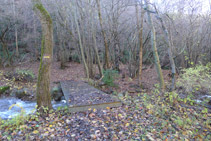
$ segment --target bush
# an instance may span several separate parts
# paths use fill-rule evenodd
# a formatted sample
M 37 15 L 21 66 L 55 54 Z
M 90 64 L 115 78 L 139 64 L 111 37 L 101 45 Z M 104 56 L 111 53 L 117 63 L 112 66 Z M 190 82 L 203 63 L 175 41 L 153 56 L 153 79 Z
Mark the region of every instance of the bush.
M 80 59 L 79 55 L 75 54 L 74 54 L 70 56 L 69 60 L 75 62 L 80 63 Z
M 10 86 L 0 86 L 0 94 L 4 93 L 5 91 L 10 89 Z
M 34 80 L 35 76 L 34 73 L 30 70 L 23 70 L 17 69 L 16 72 L 17 74 L 25 76 L 29 76 L 33 78 Z
M 129 61 L 129 51 L 125 49 L 123 52 L 123 55 L 120 59 L 120 61 L 124 64 L 128 63 Z
M 6 78 L 11 80 L 18 81 L 29 81 L 27 82 L 32 81 L 33 81 L 35 77 L 34 73 L 30 70 L 23 70 L 17 69 L 13 72 L 9 72 L 4 75 Z
M 209 92 L 211 91 L 211 63 L 209 63 L 205 66 L 200 64 L 201 65 L 195 65 L 197 66 L 193 68 L 183 69 L 183 74 L 179 75 L 181 76 L 178 81 L 177 86 L 182 87 L 184 88 L 186 92 L 204 91 Z
M 118 72 L 119 71 L 113 70 L 107 69 L 109 70 L 104 70 L 103 73 L 104 76 L 102 80 L 106 85 L 114 87 L 112 86 L 115 86 L 114 81 L 117 76 L 118 78 Z

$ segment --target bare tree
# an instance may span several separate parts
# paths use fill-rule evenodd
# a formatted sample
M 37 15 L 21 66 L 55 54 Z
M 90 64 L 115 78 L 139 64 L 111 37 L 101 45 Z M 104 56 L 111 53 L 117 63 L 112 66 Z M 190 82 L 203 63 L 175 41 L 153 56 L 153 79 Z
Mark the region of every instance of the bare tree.
M 163 76 L 160 64 L 160 62 L 157 50 L 156 41 L 156 37 L 155 30 L 152 19 L 149 6 L 149 1 L 147 0 L 145 0 L 146 7 L 148 18 L 149 25 L 151 30 L 151 44 L 153 52 L 154 59 L 155 63 L 158 76 L 160 84 L 160 88 L 163 90 L 165 90 L 165 85 Z
M 168 30 L 166 28 L 165 24 L 163 20 L 159 14 L 157 9 L 156 8 L 155 6 L 156 11 L 158 20 L 161 22 L 163 32 L 164 32 L 165 41 L 168 47 L 168 53 L 171 66 L 172 80 L 171 91 L 175 89 L 175 79 L 176 69 L 174 60 L 172 52 L 172 44 L 170 39 Z

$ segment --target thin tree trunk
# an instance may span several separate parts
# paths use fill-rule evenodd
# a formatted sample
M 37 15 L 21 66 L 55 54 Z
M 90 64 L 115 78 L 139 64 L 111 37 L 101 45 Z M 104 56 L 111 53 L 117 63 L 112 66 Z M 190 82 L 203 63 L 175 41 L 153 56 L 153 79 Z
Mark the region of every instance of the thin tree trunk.
M 142 73 L 142 69 L 143 55 L 143 29 L 144 13 L 143 5 L 141 8 L 141 26 L 139 29 L 139 16 L 138 12 L 139 13 L 138 9 L 138 5 L 136 3 L 136 8 L 137 24 L 137 28 L 139 32 L 139 43 L 140 41 L 139 46 L 140 46 L 139 53 L 139 85 L 141 86 Z M 143 4 L 142 0 L 141 1 L 141 5 Z
M 106 36 L 106 34 L 103 27 L 103 23 L 102 19 L 101 10 L 100 1 L 98 0 L 96 0 L 98 9 L 98 15 L 100 23 L 101 29 L 101 31 L 103 35 L 104 40 L 105 52 L 105 69 L 109 69 L 110 68 L 109 61 L 109 50 L 107 41 Z
M 156 69 L 158 76 L 160 84 L 160 88 L 164 91 L 165 89 L 165 85 L 163 76 L 160 64 L 160 62 L 157 50 L 156 43 L 156 35 L 155 30 L 152 19 L 149 9 L 148 0 L 145 0 L 147 12 L 148 17 L 148 21 L 151 29 L 151 43 L 153 54 L 156 67 Z
M 18 40 L 18 33 L 17 28 L 16 21 L 13 21 L 16 23 L 14 24 L 15 30 L 15 36 L 16 50 L 16 57 L 19 57 L 19 53 Z M 15 6 L 15 0 L 13 0 L 13 9 L 14 19 L 16 19 L 16 15 Z
M 34 19 L 35 19 L 34 16 L 35 16 L 33 13 L 33 30 L 34 34 L 33 32 L 34 36 L 34 44 L 35 48 L 34 46 L 35 56 L 36 60 L 38 60 L 39 56 L 37 44 L 37 37 L 36 39 L 37 34 L 36 27 L 36 23 Z
M 167 30 L 163 21 L 161 17 L 160 18 L 160 15 L 158 19 L 160 20 L 164 34 L 164 35 L 166 42 L 166 43 L 168 47 L 168 53 L 171 66 L 172 78 L 172 82 L 171 91 L 175 89 L 175 78 L 176 70 L 175 63 L 173 58 L 172 49 L 172 45 L 170 41 L 168 30 Z M 158 12 L 157 13 L 158 15 Z
M 80 50 L 82 58 L 82 59 L 84 66 L 86 74 L 86 76 L 89 80 L 89 70 L 85 59 L 83 47 L 82 42 L 81 36 L 79 28 L 79 24 L 77 20 L 77 19 L 76 15 L 77 17 L 76 12 L 75 10 L 74 15 L 74 19 L 75 21 L 78 34 L 79 42 Z M 75 6 L 77 6 L 76 3 Z
M 46 10 L 42 4 L 41 0 L 33 0 L 34 8 L 35 12 L 39 18 L 41 22 L 42 28 L 42 38 L 41 57 L 40 66 L 39 70 L 37 86 L 37 94 L 36 92 L 37 99 L 38 111 L 40 111 L 43 116 L 48 110 L 52 109 L 51 99 L 50 90 L 50 81 L 51 67 L 53 55 L 53 27 L 52 20 L 49 14 Z
M 18 40 L 18 34 L 16 24 L 15 27 L 15 38 L 16 42 L 15 40 L 16 44 L 16 57 L 19 57 L 19 53 Z
M 93 47 L 96 57 L 99 71 L 100 75 L 101 78 L 103 75 L 103 71 L 101 65 L 100 58 L 98 52 L 96 38 L 96 34 L 94 30 L 93 23 L 92 21 L 92 36 L 94 43 Z

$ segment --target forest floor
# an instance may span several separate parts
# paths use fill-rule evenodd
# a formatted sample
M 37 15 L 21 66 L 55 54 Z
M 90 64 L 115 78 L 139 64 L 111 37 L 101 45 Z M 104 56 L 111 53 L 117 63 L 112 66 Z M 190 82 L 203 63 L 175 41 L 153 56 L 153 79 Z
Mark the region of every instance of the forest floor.
M 211 112 L 203 108 L 190 104 L 192 100 L 180 101 L 176 92 L 170 93 L 168 92 L 164 93 L 159 91 L 156 84 L 158 83 L 155 69 L 149 68 L 143 70 L 142 88 L 138 87 L 138 83 L 137 79 L 131 79 L 128 75 L 128 71 L 126 67 L 122 65 L 121 68 L 121 72 L 115 82 L 118 87 L 106 87 L 101 90 L 117 95 L 123 104 L 121 107 L 115 108 L 108 107 L 105 109 L 90 109 L 85 112 L 70 113 L 67 108 L 60 108 L 55 111 L 51 111 L 46 117 L 40 117 L 36 114 L 24 118 L 21 116 L 9 121 L 0 120 L 0 140 L 71 140 L 153 140 L 211 140 L 210 124 Z M 67 80 L 84 80 L 83 65 L 76 63 L 69 63 L 67 68 L 63 70 L 59 69 L 59 63 L 55 62 L 52 67 L 51 80 L 51 85 L 52 87 L 60 81 Z M 12 88 L 25 87 L 35 90 L 36 86 L 36 81 L 30 82 L 16 82 L 6 79 L 3 74 L 18 68 L 32 70 L 36 77 L 38 73 L 39 63 L 35 62 L 36 63 L 30 63 L 14 68 L 8 68 L 0 71 L 0 86 L 3 85 L 10 84 Z M 170 79 L 168 70 L 163 70 L 164 77 L 167 84 L 169 83 Z
M 83 80 L 84 80 L 85 75 L 84 74 L 83 65 L 82 65 L 78 63 L 71 62 L 66 64 L 67 67 L 64 69 L 60 69 L 60 63 L 58 62 L 54 62 L 52 66 L 51 73 L 51 87 L 55 86 L 59 81 L 72 80 L 76 81 Z M 118 84 L 118 88 L 112 88 L 119 92 L 130 91 L 131 93 L 135 93 L 134 88 L 138 83 L 138 79 L 131 79 L 129 76 L 128 67 L 127 69 L 126 65 L 121 65 L 120 68 L 121 72 L 119 76 L 114 82 Z M 143 70 L 142 75 L 143 76 L 142 81 L 143 89 L 148 91 L 152 89 L 153 89 L 154 85 L 158 83 L 157 75 L 155 69 L 150 67 L 148 68 Z M 4 72 L 10 72 L 16 70 L 28 70 L 32 71 L 35 75 L 35 77 L 37 77 L 39 69 L 39 62 L 30 62 L 16 67 L 6 68 L 1 70 L 3 75 L 3 71 Z M 12 86 L 21 87 L 21 86 L 29 88 L 33 88 L 33 85 L 36 84 L 36 81 L 25 83 L 27 82 L 19 82 L 21 81 L 15 82 L 11 81 L 11 84 L 9 80 L 4 78 L 2 74 L 1 76 L 0 74 L 0 86 L 10 83 Z M 169 70 L 163 70 L 164 78 L 167 83 L 170 79 L 169 76 L 170 72 Z

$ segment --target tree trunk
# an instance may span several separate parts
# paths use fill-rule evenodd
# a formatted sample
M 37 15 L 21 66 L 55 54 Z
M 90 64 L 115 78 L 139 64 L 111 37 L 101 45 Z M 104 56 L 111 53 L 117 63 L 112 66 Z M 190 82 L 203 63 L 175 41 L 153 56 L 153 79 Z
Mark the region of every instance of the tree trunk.
M 171 91 L 175 89 L 175 79 L 176 69 L 174 60 L 172 52 L 172 46 L 169 36 L 168 30 L 167 30 L 162 18 L 160 17 L 158 11 L 157 12 L 159 21 L 161 22 L 163 33 L 164 31 L 164 35 L 166 42 L 166 43 L 168 47 L 168 53 L 171 66 L 172 78 L 172 80 Z
M 16 57 L 19 57 L 19 53 L 18 40 L 18 34 L 16 24 L 15 27 L 15 33 L 16 47 Z
M 139 29 L 139 16 L 138 11 L 139 13 L 138 9 L 138 5 L 136 3 L 136 9 L 137 23 L 137 28 L 139 32 L 139 43 L 140 41 L 139 46 L 140 46 L 139 53 L 139 85 L 141 86 L 142 69 L 143 55 L 143 28 L 144 14 L 144 10 L 142 6 L 141 9 L 141 26 Z M 141 1 L 141 5 L 143 4 L 142 1 L 142 0 Z
M 93 47 L 96 57 L 99 71 L 100 75 L 100 77 L 103 77 L 103 71 L 101 65 L 100 58 L 98 52 L 96 38 L 96 33 L 93 26 L 93 21 L 92 24 L 92 36 L 94 43 Z
M 19 53 L 18 40 L 18 33 L 17 28 L 16 21 L 13 21 L 16 23 L 14 24 L 15 30 L 15 36 L 16 50 L 16 57 L 19 57 Z M 14 19 L 16 19 L 16 15 L 15 6 L 15 0 L 13 0 L 13 9 Z
M 76 12 L 75 10 L 74 13 L 74 18 L 77 30 L 79 41 L 80 50 L 82 58 L 82 60 L 84 65 L 86 76 L 89 80 L 89 71 L 85 58 L 84 51 L 82 43 L 81 35 L 80 32 L 79 25 L 76 15 L 77 17 Z M 76 3 L 75 6 L 77 6 Z
M 34 16 L 35 18 L 35 14 L 33 14 L 33 28 L 34 40 L 34 44 L 35 48 L 34 46 L 35 55 L 35 59 L 38 60 L 39 56 L 39 54 L 37 44 L 37 39 L 36 35 L 37 37 L 36 23 L 34 19 L 35 19 Z
M 103 35 L 104 40 L 105 52 L 105 62 L 104 67 L 105 69 L 109 69 L 110 68 L 109 61 L 109 50 L 107 41 L 106 36 L 106 34 L 103 27 L 103 23 L 102 19 L 101 10 L 100 1 L 98 0 L 96 0 L 98 9 L 98 15 L 100 23 L 101 29 L 101 31 Z
M 156 67 L 156 69 L 158 76 L 160 84 L 160 88 L 164 91 L 165 89 L 165 85 L 163 76 L 160 64 L 160 62 L 157 50 L 156 43 L 156 37 L 155 30 L 152 19 L 149 9 L 148 0 L 145 0 L 147 13 L 148 17 L 148 20 L 151 31 L 151 43 L 153 54 Z
M 50 81 L 51 67 L 53 55 L 53 27 L 52 20 L 49 14 L 46 10 L 42 4 L 41 0 L 33 0 L 34 8 L 35 12 L 39 18 L 42 26 L 42 38 L 41 57 L 40 66 L 39 70 L 37 86 L 37 90 L 36 94 L 37 98 L 38 111 L 41 112 L 42 116 L 44 114 L 51 109 L 52 109 L 51 99 L 50 90 Z

